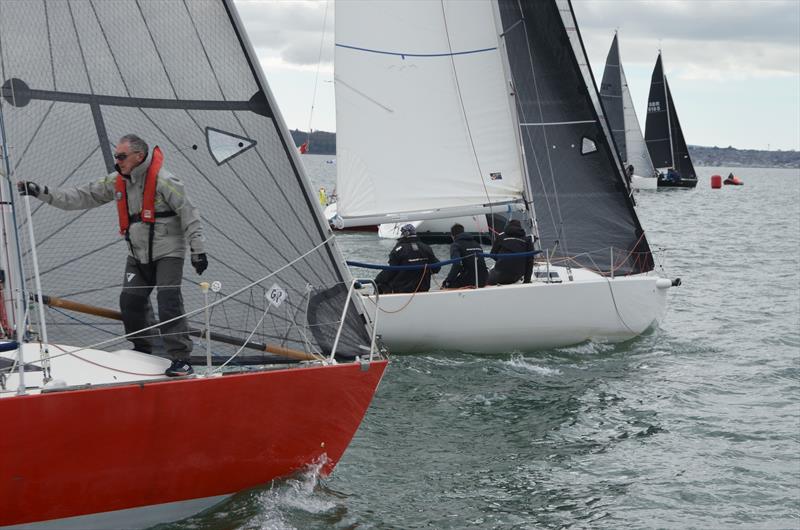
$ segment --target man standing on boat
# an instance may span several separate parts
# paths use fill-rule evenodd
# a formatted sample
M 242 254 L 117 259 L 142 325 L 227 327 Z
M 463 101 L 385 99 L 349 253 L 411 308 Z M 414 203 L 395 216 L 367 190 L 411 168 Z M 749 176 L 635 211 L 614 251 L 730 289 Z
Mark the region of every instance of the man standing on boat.
M 184 183 L 162 168 L 163 155 L 157 146 L 150 152 L 147 142 L 130 133 L 120 139 L 115 149 L 116 171 L 98 180 L 73 188 L 50 189 L 29 181 L 16 183 L 21 194 L 33 196 L 46 203 L 64 210 L 76 210 L 93 208 L 116 200 L 120 232 L 125 238 L 129 248 L 120 302 L 121 313 L 127 335 L 153 325 L 154 318 L 149 296 L 156 285 L 159 319 L 163 322 L 172 321 L 159 327 L 166 352 L 173 362 L 164 375 L 181 376 L 194 373 L 189 360 L 192 344 L 185 318 L 177 318 L 185 313 L 180 289 L 187 242 L 191 252 L 191 264 L 199 275 L 209 266 L 204 244 L 203 228 L 198 212 L 185 194 Z M 138 352 L 153 353 L 154 343 L 150 336 L 159 334 L 152 329 L 144 336 L 134 335 L 129 338 Z
M 451 234 L 453 238 L 453 242 L 450 247 L 450 259 L 460 259 L 452 265 L 449 274 L 441 286 L 445 288 L 478 287 L 485 287 L 488 273 L 484 258 L 481 254 L 483 250 L 481 244 L 469 234 L 465 232 L 463 225 L 456 223 L 451 228 Z

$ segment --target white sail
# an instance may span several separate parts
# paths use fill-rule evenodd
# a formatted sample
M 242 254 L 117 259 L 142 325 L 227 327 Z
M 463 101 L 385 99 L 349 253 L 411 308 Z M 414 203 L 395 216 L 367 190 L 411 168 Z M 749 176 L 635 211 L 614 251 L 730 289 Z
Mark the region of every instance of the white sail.
M 625 126 L 625 138 L 627 158 L 626 165 L 634 165 L 634 174 L 646 177 L 651 177 L 657 175 L 648 151 L 635 110 L 626 78 L 621 62 L 619 66 L 621 85 L 623 108 L 623 118 Z
M 495 16 L 490 0 L 427 2 L 380 1 L 368 2 L 343 0 L 337 2 L 336 43 L 337 165 L 338 214 L 345 218 L 437 210 L 462 213 L 485 210 L 487 205 L 521 199 L 523 186 L 520 154 L 495 25 L 485 23 Z

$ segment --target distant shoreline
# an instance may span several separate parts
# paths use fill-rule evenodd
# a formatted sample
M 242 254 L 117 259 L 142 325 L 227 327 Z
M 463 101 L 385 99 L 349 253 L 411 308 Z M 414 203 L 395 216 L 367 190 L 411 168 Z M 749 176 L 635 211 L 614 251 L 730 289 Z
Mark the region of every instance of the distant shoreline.
M 706 167 L 750 167 L 773 168 L 800 168 L 800 151 L 737 149 L 730 146 L 725 148 L 688 145 L 694 165 Z M 291 134 L 297 147 L 308 141 L 308 154 L 336 155 L 336 133 L 321 131 L 313 131 L 309 137 L 308 132 L 292 129 Z

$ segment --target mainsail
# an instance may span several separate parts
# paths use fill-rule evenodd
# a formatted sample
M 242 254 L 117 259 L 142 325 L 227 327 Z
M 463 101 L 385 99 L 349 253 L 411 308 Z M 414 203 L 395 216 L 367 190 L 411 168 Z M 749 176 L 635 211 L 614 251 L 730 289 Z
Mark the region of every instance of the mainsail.
M 611 47 L 608 53 L 600 89 L 600 94 L 609 124 L 619 153 L 622 160 L 627 160 L 626 142 L 623 99 L 622 92 L 622 78 L 617 35 L 615 34 Z
M 111 2 L 110 1 L 0 2 L 0 102 L 12 180 L 30 180 L 52 187 L 75 186 L 113 172 L 113 143 L 127 133 L 135 133 L 165 152 L 164 167 L 184 181 L 192 201 L 198 206 L 205 228 L 210 267 L 201 278 L 185 263 L 183 293 L 187 311 L 203 307 L 200 280 L 217 281 L 210 301 L 238 293 L 211 311 L 212 332 L 300 350 L 324 353 L 330 352 L 338 327 L 350 277 L 330 237 L 290 138 L 274 112 L 275 102 L 255 63 L 257 58 L 230 3 L 205 1 Z M 109 308 L 117 307 L 127 248 L 117 229 L 116 210 L 111 204 L 92 210 L 67 212 L 31 201 L 43 292 L 86 304 Z M 49 340 L 82 347 L 123 333 L 119 323 L 52 311 L 48 315 Z M 369 352 L 369 338 L 360 309 L 350 305 L 338 351 Z M 189 319 L 192 327 L 204 327 L 201 313 Z M 216 345 L 215 352 L 229 352 L 236 347 Z
M 523 178 L 513 115 L 494 24 L 492 4 L 488 1 L 396 2 L 366 2 L 345 0 L 336 2 L 336 69 L 338 214 L 344 218 L 436 209 L 460 209 L 464 212 L 488 211 L 483 206 L 522 199 Z
M 567 33 L 564 19 L 575 19 L 570 3 L 565 4 L 570 11 L 562 16 L 555 2 L 518 2 L 514 0 L 499 0 L 503 36 L 508 53 L 528 174 L 542 248 L 557 248 L 558 254 L 588 268 L 625 274 L 644 272 L 653 269 L 653 261 L 644 233 L 636 215 L 614 147 L 610 144 L 591 91 L 596 91 L 593 80 L 582 71 L 575 45 Z M 575 25 L 575 36 L 580 43 L 580 33 Z
M 635 174 L 648 177 L 655 176 L 655 171 L 640 127 L 619 53 L 618 36 L 615 34 L 606 62 L 603 78 L 601 85 L 600 94 L 619 154 L 625 165 L 633 165 Z

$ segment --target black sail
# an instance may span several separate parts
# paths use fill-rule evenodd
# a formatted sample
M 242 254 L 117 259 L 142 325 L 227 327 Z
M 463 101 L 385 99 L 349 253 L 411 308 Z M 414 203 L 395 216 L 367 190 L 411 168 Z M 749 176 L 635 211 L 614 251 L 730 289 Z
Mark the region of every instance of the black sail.
M 653 163 L 656 168 L 669 168 L 674 166 L 672 141 L 670 129 L 669 108 L 670 104 L 667 98 L 666 87 L 662 64 L 661 56 L 659 53 L 652 75 L 648 103 L 645 131 L 645 140 Z
M 617 35 L 615 35 L 608 53 L 600 89 L 600 95 L 609 125 L 621 159 L 626 162 L 627 158 L 622 88 L 620 69 L 620 61 Z
M 556 3 L 552 1 L 522 2 L 515 0 L 499 0 L 499 6 L 504 38 L 510 66 L 530 187 L 542 248 L 556 249 L 557 255 L 587 268 L 618 274 L 632 274 L 653 270 L 653 261 L 647 241 L 634 209 L 617 156 L 605 135 L 589 92 L 596 86 L 587 87 Z
M 69 187 L 104 178 L 113 168 L 113 144 L 124 134 L 135 133 L 164 152 L 164 168 L 182 180 L 203 221 L 210 266 L 200 278 L 185 260 L 183 294 L 187 312 L 202 307 L 205 301 L 198 285 L 202 280 L 221 282 L 221 290 L 211 293 L 211 301 L 242 291 L 211 310 L 212 332 L 244 339 L 255 329 L 250 341 L 327 354 L 336 335 L 350 277 L 334 244 L 257 61 L 231 1 L 199 1 L 72 0 L 47 2 L 0 2 L 0 103 L 13 180 L 30 180 L 52 187 Z M 31 199 L 43 293 L 110 309 L 117 308 L 127 251 L 125 242 L 118 232 L 116 207 L 111 203 L 92 210 L 63 211 Z M 120 323 L 51 310 L 48 315 L 50 341 L 82 346 L 123 334 Z M 368 353 L 369 338 L 360 309 L 350 307 L 338 351 Z M 27 242 L 27 226 L 17 197 L 17 218 Z M 203 313 L 190 317 L 191 327 L 203 327 Z M 235 347 L 215 344 L 214 352 L 226 353 Z M 30 251 L 25 244 L 24 258 L 29 265 Z M 267 280 L 251 285 L 272 273 Z
M 668 102 L 670 127 L 674 157 L 673 158 L 674 167 L 683 179 L 696 179 L 696 175 L 682 131 L 667 79 L 665 76 L 664 81 Z

